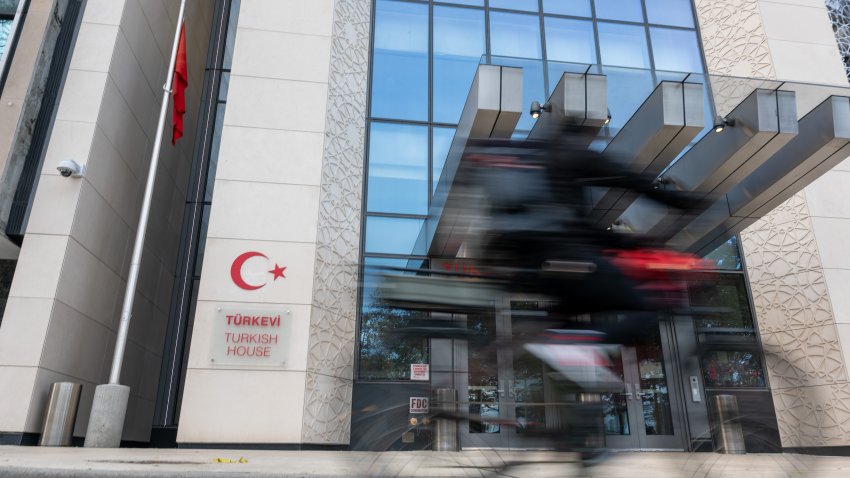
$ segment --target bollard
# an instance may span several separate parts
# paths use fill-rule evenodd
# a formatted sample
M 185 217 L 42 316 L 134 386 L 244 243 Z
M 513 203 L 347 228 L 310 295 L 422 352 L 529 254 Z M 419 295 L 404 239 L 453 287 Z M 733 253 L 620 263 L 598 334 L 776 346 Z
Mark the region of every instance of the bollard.
M 457 391 L 454 389 L 445 389 L 436 389 L 436 410 L 439 414 L 435 421 L 434 429 L 432 451 L 458 451 L 458 424 L 456 419 L 454 418 L 457 414 Z M 444 416 L 439 416 L 443 414 L 448 415 L 451 419 Z
M 39 445 L 43 446 L 70 446 L 72 438 L 82 386 L 78 383 L 66 382 L 56 382 L 51 385 Z
M 712 412 L 715 422 L 713 427 L 716 452 L 728 454 L 745 454 L 746 450 L 736 397 L 732 395 L 714 395 L 711 400 Z

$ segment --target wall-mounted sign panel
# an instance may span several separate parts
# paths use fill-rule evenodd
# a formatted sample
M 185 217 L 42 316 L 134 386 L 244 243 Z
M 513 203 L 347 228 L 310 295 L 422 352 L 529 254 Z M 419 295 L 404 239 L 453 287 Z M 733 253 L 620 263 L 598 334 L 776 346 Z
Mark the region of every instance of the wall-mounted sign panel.
M 292 315 L 285 308 L 254 308 L 218 307 L 214 319 L 212 347 L 210 355 L 210 363 L 218 365 L 241 365 L 282 367 L 286 364 L 288 357 Z

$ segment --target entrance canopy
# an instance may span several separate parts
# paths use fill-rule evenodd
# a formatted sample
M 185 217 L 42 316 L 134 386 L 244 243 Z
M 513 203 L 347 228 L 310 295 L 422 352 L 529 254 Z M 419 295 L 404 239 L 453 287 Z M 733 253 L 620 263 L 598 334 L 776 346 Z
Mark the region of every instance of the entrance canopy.
M 653 88 L 646 97 L 624 99 L 623 90 L 600 71 L 563 72 L 530 132 L 515 131 L 522 114 L 528 114 L 533 98 L 523 98 L 522 69 L 480 64 L 465 105 L 418 243 L 433 257 L 462 257 L 470 254 L 465 247 L 474 246 L 474 231 L 483 206 L 476 203 L 478 196 L 464 180 L 478 140 L 523 137 L 541 139 L 568 120 L 589 132 L 587 145 L 639 173 L 655 176 L 659 187 L 689 192 L 704 199 L 705 209 L 695 217 L 682 218 L 679 213 L 634 193 L 598 188 L 592 190 L 592 216 L 600 228 L 615 227 L 626 232 L 649 233 L 666 241 L 669 247 L 705 255 L 798 192 L 850 155 L 850 89 L 842 87 L 702 75 L 658 75 Z M 715 131 L 716 123 L 726 121 L 722 131 Z M 628 117 L 612 117 L 611 110 L 622 116 Z

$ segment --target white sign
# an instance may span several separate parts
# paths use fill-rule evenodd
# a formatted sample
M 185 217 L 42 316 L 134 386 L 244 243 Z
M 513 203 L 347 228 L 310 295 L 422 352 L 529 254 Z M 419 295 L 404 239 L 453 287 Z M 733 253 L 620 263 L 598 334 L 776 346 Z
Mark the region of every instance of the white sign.
M 214 318 L 212 348 L 210 355 L 210 363 L 216 365 L 238 365 L 285 366 L 288 356 L 292 315 L 284 309 L 270 308 L 259 309 L 255 308 L 229 307 L 225 308 L 217 307 Z
M 409 414 L 423 414 L 428 413 L 429 409 L 429 398 L 425 397 L 410 397 Z
M 429 364 L 411 364 L 410 369 L 410 380 L 415 381 L 429 381 Z

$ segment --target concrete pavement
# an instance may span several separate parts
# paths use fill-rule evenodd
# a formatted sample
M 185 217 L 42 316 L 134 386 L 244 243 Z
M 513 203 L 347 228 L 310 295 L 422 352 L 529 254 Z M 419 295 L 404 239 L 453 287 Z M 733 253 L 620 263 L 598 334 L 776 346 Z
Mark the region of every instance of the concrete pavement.
M 770 478 L 793 477 L 842 478 L 850 476 L 850 458 L 781 454 L 721 455 L 712 453 L 656 452 L 626 452 L 614 453 L 600 465 L 583 471 L 571 454 L 533 451 L 467 451 L 455 453 L 431 452 L 392 452 L 286 451 L 169 449 L 109 449 L 53 448 L 0 446 L 0 477 L 213 477 L 260 477 L 436 476 L 445 477 L 470 476 L 563 477 L 574 476 L 646 478 Z M 219 458 L 229 462 L 216 462 Z

